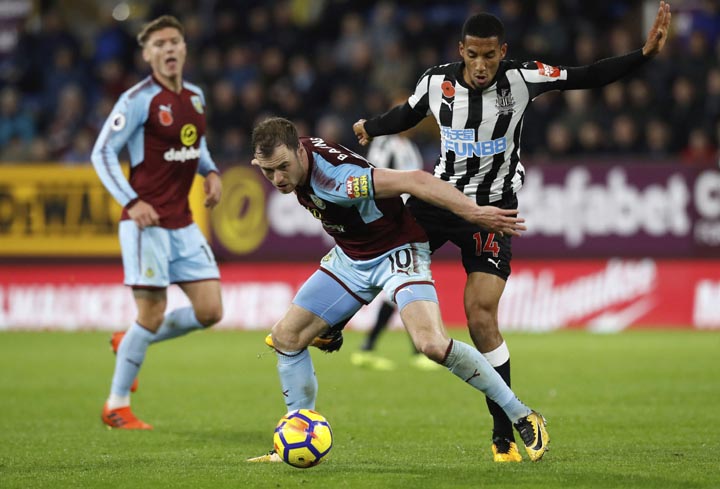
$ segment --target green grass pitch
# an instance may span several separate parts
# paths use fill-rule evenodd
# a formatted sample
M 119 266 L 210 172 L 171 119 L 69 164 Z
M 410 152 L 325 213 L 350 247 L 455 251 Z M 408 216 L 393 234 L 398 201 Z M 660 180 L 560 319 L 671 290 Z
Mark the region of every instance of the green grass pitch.
M 410 342 L 403 332 L 391 332 L 380 339 L 379 351 L 400 364 L 393 373 L 362 370 L 350 365 L 350 353 L 358 348 L 363 334 L 349 331 L 342 351 L 330 355 L 312 350 L 320 387 L 317 409 L 329 419 L 336 442 L 327 462 L 305 471 L 282 464 L 250 464 L 243 461 L 270 449 L 273 427 L 284 411 L 273 355 L 262 343 L 265 332 L 234 332 L 210 331 L 152 346 L 140 377 L 140 390 L 133 397 L 134 412 L 156 428 L 151 432 L 109 431 L 100 424 L 99 413 L 108 391 L 113 362 L 106 333 L 0 333 L 0 488 L 66 487 L 71 488 L 380 488 L 720 488 L 720 332 L 667 331 L 633 331 L 615 335 L 596 335 L 575 331 L 546 334 L 507 334 L 513 361 L 513 387 L 523 401 L 543 413 L 549 421 L 551 449 L 540 463 L 494 465 L 489 451 L 491 422 L 481 395 L 446 371 L 423 373 L 408 366 Z M 452 336 L 467 340 L 464 330 L 452 330 Z

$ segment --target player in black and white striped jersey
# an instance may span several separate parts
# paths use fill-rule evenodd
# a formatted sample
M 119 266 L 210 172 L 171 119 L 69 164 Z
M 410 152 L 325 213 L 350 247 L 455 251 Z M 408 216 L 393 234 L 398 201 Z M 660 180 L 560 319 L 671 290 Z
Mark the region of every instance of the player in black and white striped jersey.
M 352 127 L 362 145 L 368 144 L 372 137 L 406 131 L 432 113 L 440 128 L 441 150 L 434 172 L 435 176 L 452 184 L 482 205 L 490 204 L 503 208 L 517 209 L 517 193 L 524 181 L 524 170 L 520 160 L 520 144 L 523 119 L 527 107 L 534 98 L 548 91 L 593 88 L 604 86 L 625 76 L 661 51 L 666 41 L 671 18 L 669 5 L 661 1 L 655 21 L 642 48 L 624 55 L 610 58 L 582 67 L 553 66 L 537 61 L 522 62 L 504 59 L 507 52 L 502 21 L 492 15 L 483 13 L 472 16 L 464 24 L 458 50 L 463 61 L 432 67 L 422 75 L 413 94 L 406 102 L 375 118 L 357 121 Z M 432 251 L 449 240 L 460 248 L 467 279 L 464 298 L 469 330 L 474 344 L 510 385 L 510 354 L 497 324 L 497 308 L 510 271 L 511 239 L 469 224 L 447 212 L 412 198 L 408 202 L 415 217 L 428 234 Z M 514 442 L 511 423 L 495 404 L 488 400 L 488 406 L 494 419 L 492 451 L 496 462 L 520 461 L 521 457 Z

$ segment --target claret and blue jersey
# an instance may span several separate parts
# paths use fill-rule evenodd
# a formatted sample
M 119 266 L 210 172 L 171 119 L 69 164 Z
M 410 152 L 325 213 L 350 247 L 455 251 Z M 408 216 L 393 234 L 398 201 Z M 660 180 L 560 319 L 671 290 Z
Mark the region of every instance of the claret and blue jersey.
M 372 165 L 362 157 L 343 146 L 316 138 L 304 138 L 299 139 L 309 155 L 308 181 L 296 189 L 297 199 L 313 216 L 322 221 L 323 227 L 350 258 L 357 260 L 365 260 L 379 256 L 391 249 L 413 242 L 427 242 L 427 237 L 405 207 L 400 197 L 376 199 L 374 194 Z
M 164 87 L 154 77 L 150 76 L 122 94 L 102 129 L 92 153 L 92 162 L 103 183 L 116 200 L 124 207 L 136 199 L 141 199 L 151 205 L 159 215 L 162 227 L 174 229 L 186 226 L 193 221 L 187 198 L 196 172 L 204 176 L 217 169 L 209 153 L 205 139 L 206 121 L 204 96 L 200 88 L 185 81 L 179 94 Z M 130 175 L 129 180 L 123 175 L 118 157 L 123 147 L 127 147 L 130 159 Z M 128 219 L 127 210 L 123 209 L 122 219 Z

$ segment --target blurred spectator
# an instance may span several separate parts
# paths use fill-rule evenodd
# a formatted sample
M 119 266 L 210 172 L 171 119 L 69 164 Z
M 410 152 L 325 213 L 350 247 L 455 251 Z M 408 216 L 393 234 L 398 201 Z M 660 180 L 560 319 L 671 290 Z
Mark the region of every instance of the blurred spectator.
M 241 90 L 249 82 L 257 79 L 259 71 L 257 66 L 252 57 L 250 50 L 245 46 L 238 44 L 233 44 L 226 52 L 223 78 L 231 80 L 236 90 Z M 270 59 L 270 64 L 274 61 Z
M 369 38 L 370 45 L 373 52 L 378 53 L 382 52 L 386 46 L 393 44 L 397 45 L 401 38 L 398 28 L 397 15 L 397 9 L 395 3 L 388 1 L 380 1 L 372 10 L 369 25 L 366 31 Z
M 320 118 L 317 123 L 316 129 L 318 137 L 330 141 L 340 141 L 349 140 L 343 129 L 343 119 L 334 114 L 327 114 Z
M 568 57 L 568 50 L 570 46 L 568 29 L 565 22 L 560 17 L 559 8 L 556 0 L 538 0 L 537 7 L 537 19 L 531 23 L 524 42 L 524 49 L 534 58 L 546 62 L 556 64 Z
M 598 53 L 597 41 L 596 41 L 594 36 L 584 32 L 580 32 L 574 43 L 575 64 L 578 66 L 582 66 L 590 64 L 594 62 L 599 58 Z
M 628 106 L 635 121 L 639 126 L 644 126 L 649 119 L 659 115 L 659 111 L 656 105 L 651 86 L 642 78 L 633 78 L 628 83 L 627 88 Z
M 220 139 L 213 139 L 213 155 L 216 161 L 224 165 L 229 165 L 243 163 L 248 163 L 251 159 L 247 132 L 238 127 L 229 127 L 220 133 Z
M 59 47 L 53 51 L 52 61 L 45 68 L 44 85 L 42 97 L 43 105 L 44 109 L 51 113 L 57 109 L 58 98 L 65 87 L 72 85 L 76 86 L 84 92 L 91 80 L 88 76 L 87 71 L 81 67 L 74 51 L 69 47 Z
M 295 56 L 290 60 L 289 73 L 293 88 L 300 94 L 305 95 L 311 94 L 315 86 L 316 78 L 316 74 L 309 60 L 305 55 L 300 54 Z
M 548 127 L 552 121 L 554 121 L 561 112 L 562 102 L 562 95 L 557 92 L 549 92 L 533 101 L 527 112 L 523 126 L 522 141 L 523 149 L 526 154 L 539 154 L 546 153 L 548 144 L 546 136 Z
M 97 65 L 101 65 L 105 62 L 112 60 L 118 60 L 124 65 L 128 64 L 131 60 L 137 44 L 135 40 L 124 28 L 125 24 L 115 21 L 111 14 L 111 9 L 99 8 L 99 18 L 100 24 L 97 30 L 93 43 L 94 47 L 93 64 Z
M 244 85 L 240 90 L 239 99 L 240 108 L 238 114 L 240 118 L 240 125 L 246 132 L 251 133 L 257 118 L 266 110 L 264 102 L 266 96 L 262 85 L 255 80 Z
M 551 123 L 547 128 L 547 135 L 548 155 L 556 161 L 564 158 L 571 154 L 574 148 L 574 140 L 573 135 L 569 128 L 560 122 L 556 121 Z
M 702 167 L 711 166 L 717 166 L 717 149 L 713 144 L 710 136 L 704 128 L 700 127 L 695 127 L 690 131 L 687 146 L 681 151 L 681 160 L 685 165 Z
M 707 37 L 703 32 L 695 31 L 690 34 L 687 44 L 688 45 L 684 55 L 678 59 L 677 70 L 689 78 L 696 85 L 701 85 L 704 83 L 708 69 L 711 65 L 712 61 L 712 57 Z
M 259 56 L 260 74 L 260 81 L 266 86 L 270 86 L 284 76 L 287 62 L 285 55 L 281 49 L 274 46 L 270 46 L 263 50 Z
M 71 147 L 62 155 L 60 159 L 63 163 L 70 164 L 78 164 L 89 165 L 91 161 L 90 157 L 95 140 L 96 134 L 87 128 L 80 129 L 72 139 Z
M 688 138 L 690 129 L 700 123 L 703 111 L 697 96 L 696 89 L 690 78 L 683 76 L 678 76 L 675 80 L 672 86 L 672 101 L 669 116 L 673 123 L 673 147 L 676 152 L 687 145 Z
M 365 32 L 365 25 L 361 16 L 355 12 L 349 12 L 342 17 L 341 22 L 341 30 L 340 37 L 335 44 L 334 53 L 334 58 L 337 64 L 342 67 L 349 67 L 359 50 L 368 48 L 369 39 Z
M 606 154 L 609 151 L 606 143 L 607 137 L 598 123 L 592 120 L 587 121 L 582 122 L 577 131 L 577 150 L 580 155 L 593 157 Z
M 625 86 L 623 81 L 617 81 L 606 86 L 601 89 L 601 95 L 602 101 L 592 118 L 598 121 L 607 132 L 610 133 L 613 120 L 618 116 L 625 113 L 627 109 L 626 101 Z
M 559 120 L 568 127 L 576 130 L 585 122 L 592 118 L 591 93 L 589 90 L 572 90 L 562 93 L 565 104 L 566 109 L 562 111 Z
M 620 114 L 612 121 L 611 128 L 611 133 L 613 142 L 613 146 L 611 149 L 613 153 L 633 156 L 640 152 L 642 148 L 638 126 L 630 115 L 626 114 Z
M 405 89 L 413 84 L 416 80 L 417 76 L 414 65 L 411 60 L 411 56 L 406 53 L 399 41 L 391 41 L 384 45 L 380 52 L 380 56 L 375 57 L 375 67 L 372 73 L 372 82 L 374 87 L 392 92 Z
M 31 113 L 26 108 L 22 107 L 21 94 L 14 86 L 7 86 L 0 91 L 0 148 L 3 148 L 12 138 L 17 138 L 20 143 L 24 144 L 28 144 L 34 136 L 36 131 L 35 122 Z
M 644 150 L 647 156 L 653 160 L 665 160 L 672 156 L 672 136 L 670 127 L 663 119 L 657 118 L 648 121 L 645 127 L 645 146 Z
M 241 110 L 236 97 L 236 92 L 231 81 L 225 79 L 217 81 L 211 88 L 210 93 L 210 100 L 208 104 L 208 123 L 211 128 L 210 132 L 216 131 L 220 134 L 228 128 L 239 126 L 241 124 L 240 113 Z
M 505 26 L 506 38 L 508 45 L 508 56 L 518 59 L 525 59 L 530 57 L 524 47 L 524 37 L 526 34 L 528 26 L 528 20 L 523 8 L 523 6 L 519 0 L 500 0 L 497 14 L 502 20 Z M 432 66 L 432 64 L 428 64 L 424 66 Z
M 108 97 L 115 100 L 126 90 L 132 86 L 131 80 L 128 76 L 125 70 L 124 65 L 119 59 L 111 58 L 100 63 L 98 67 L 98 95 L 102 97 Z
M 224 65 L 223 60 L 223 55 L 218 47 L 209 45 L 200 51 L 197 70 L 198 77 L 200 77 L 198 81 L 203 81 L 206 87 L 210 87 L 223 76 Z
M 642 41 L 639 39 L 634 39 L 628 30 L 622 26 L 616 26 L 610 31 L 609 38 L 609 54 L 612 56 L 618 56 L 636 49 L 642 45 Z
M 61 91 L 56 111 L 47 127 L 46 133 L 48 144 L 47 148 L 52 158 L 61 159 L 65 152 L 71 147 L 73 139 L 78 131 L 82 128 L 85 123 L 84 119 L 85 113 L 85 99 L 81 87 L 77 85 L 67 85 Z

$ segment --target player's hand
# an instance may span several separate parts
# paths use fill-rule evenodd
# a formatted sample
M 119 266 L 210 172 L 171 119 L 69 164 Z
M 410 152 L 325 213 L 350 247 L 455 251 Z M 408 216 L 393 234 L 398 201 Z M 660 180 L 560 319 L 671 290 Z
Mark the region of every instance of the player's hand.
M 479 206 L 473 215 L 464 219 L 484 227 L 489 231 L 501 235 L 520 236 L 522 231 L 527 229 L 524 223 L 526 219 L 518 217 L 518 209 L 503 209 L 493 206 Z
M 667 39 L 671 18 L 670 5 L 663 1 L 661 1 L 656 18 L 650 30 L 645 44 L 642 49 L 643 55 L 652 57 L 659 53 L 663 48 Z
M 128 215 L 136 224 L 141 229 L 151 226 L 156 226 L 160 224 L 159 216 L 153 207 L 148 203 L 142 200 L 138 200 L 133 206 L 127 209 Z
M 366 121 L 365 119 L 361 119 L 353 124 L 353 130 L 355 134 L 358 139 L 358 141 L 361 145 L 366 146 L 372 139 L 366 131 L 364 126 Z
M 211 172 L 205 177 L 204 184 L 204 189 L 206 196 L 204 204 L 206 208 L 213 208 L 220 202 L 222 191 L 222 182 L 220 176 L 215 172 Z

